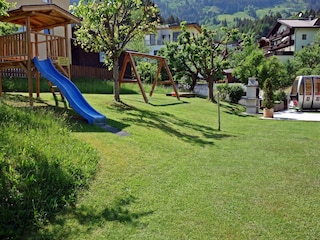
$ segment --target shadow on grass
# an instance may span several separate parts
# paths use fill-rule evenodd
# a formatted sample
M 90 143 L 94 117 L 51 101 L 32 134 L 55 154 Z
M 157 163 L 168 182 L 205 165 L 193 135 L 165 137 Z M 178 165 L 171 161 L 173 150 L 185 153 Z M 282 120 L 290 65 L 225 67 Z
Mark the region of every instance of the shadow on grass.
M 189 102 L 184 101 L 180 101 L 178 102 L 170 103 L 162 104 L 158 104 L 150 103 L 149 101 L 149 104 L 156 107 L 171 106 L 175 105 L 188 104 Z
M 136 197 L 130 195 L 130 196 L 116 200 L 112 205 L 105 208 L 99 213 L 95 214 L 95 209 L 83 206 L 75 211 L 75 216 L 80 223 L 83 224 L 96 225 L 100 223 L 105 220 L 106 221 L 114 221 L 122 223 L 131 224 L 136 225 L 141 217 L 149 215 L 153 213 L 153 211 L 141 212 L 133 212 L 128 209 L 129 205 L 135 203 Z
M 57 219 L 52 222 L 53 227 L 50 232 L 44 231 L 34 236 L 38 239 L 67 239 L 71 235 L 80 235 L 84 230 L 87 234 L 106 224 L 106 222 L 116 222 L 120 224 L 128 225 L 132 225 L 134 227 L 139 227 L 141 224 L 140 219 L 145 216 L 151 215 L 155 211 L 133 211 L 129 209 L 131 204 L 135 203 L 136 197 L 129 195 L 128 197 L 124 197 L 116 200 L 110 205 L 99 211 L 93 206 L 87 206 L 83 205 L 78 208 L 73 208 L 66 211 Z M 81 225 L 77 227 L 68 227 L 65 219 L 72 219 L 77 221 Z
M 221 103 L 221 107 L 222 107 L 224 112 L 228 114 L 237 116 L 242 117 L 254 117 L 254 115 L 249 115 L 244 112 L 245 110 L 243 106 L 237 104 L 227 103 Z
M 209 144 L 214 144 L 213 140 L 222 139 L 230 136 L 230 135 L 222 133 L 215 129 L 207 125 L 198 124 L 176 116 L 172 114 L 162 111 L 143 110 L 135 107 L 126 103 L 122 102 L 123 103 L 115 103 L 112 107 L 116 109 L 120 112 L 125 112 L 125 117 L 123 118 L 123 122 L 143 126 L 149 129 L 157 129 L 166 133 L 167 134 L 177 137 L 182 140 L 196 144 L 202 145 Z M 184 131 L 188 128 L 187 132 Z
M 81 116 L 72 109 L 63 107 L 63 103 L 61 102 L 59 107 L 51 105 L 46 101 L 40 100 L 34 100 L 34 104 L 32 108 L 35 111 L 45 110 L 53 112 L 57 116 L 64 116 L 67 121 L 67 123 L 70 127 L 71 131 L 76 132 L 106 132 L 106 130 L 98 126 L 88 124 L 87 120 Z M 29 102 L 29 97 L 18 94 L 6 94 L 4 104 L 12 106 L 21 108 L 30 109 Z M 124 129 L 130 125 L 107 118 L 107 124 L 112 126 L 116 128 L 120 131 Z M 9 103 L 6 102 L 11 102 Z

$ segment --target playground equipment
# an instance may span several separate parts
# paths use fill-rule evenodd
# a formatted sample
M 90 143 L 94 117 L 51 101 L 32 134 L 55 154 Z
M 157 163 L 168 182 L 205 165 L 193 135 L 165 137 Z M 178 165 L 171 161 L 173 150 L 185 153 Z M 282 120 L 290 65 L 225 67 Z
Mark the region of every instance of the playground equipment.
M 120 87 L 122 83 L 138 83 L 141 92 L 143 96 L 145 102 L 148 103 L 148 99 L 144 90 L 140 76 L 137 70 L 136 65 L 134 61 L 134 57 L 138 57 L 157 60 L 158 64 L 158 69 L 150 92 L 149 95 L 151 97 L 157 84 L 170 85 L 172 86 L 175 94 L 175 95 L 179 101 L 181 99 L 180 98 L 176 87 L 174 83 L 172 75 L 165 58 L 164 57 L 146 54 L 132 51 L 126 51 L 124 57 L 120 71 L 119 83 Z M 160 81 L 159 80 L 158 82 L 161 71 L 164 68 L 168 76 L 168 80 Z M 131 73 L 130 76 L 126 76 L 126 73 L 128 69 L 128 65 L 130 67 L 134 74 L 134 78 L 133 78 Z
M 19 68 L 24 70 L 28 79 L 29 101 L 31 107 L 33 104 L 33 76 L 36 76 L 36 96 L 40 97 L 40 72 L 49 81 L 48 83 L 53 94 L 55 95 L 54 85 L 57 85 L 62 97 L 66 96 L 70 106 L 91 124 L 106 124 L 106 117 L 96 111 L 89 105 L 75 85 L 70 81 L 70 46 L 68 34 L 68 25 L 74 23 L 80 23 L 80 20 L 75 16 L 54 4 L 42 4 L 40 5 L 24 5 L 17 9 L 8 12 L 8 16 L 4 16 L 0 17 L 0 21 L 21 25 L 25 27 L 25 31 L 0 37 L 0 97 L 2 93 L 2 75 L 1 70 Z M 57 27 L 63 27 L 62 35 L 44 34 L 43 30 L 55 29 L 58 33 Z M 39 61 L 39 57 L 48 60 Z
M 33 61 L 36 67 L 44 77 L 56 85 L 67 99 L 71 107 L 82 116 L 87 119 L 90 124 L 99 125 L 106 123 L 106 117 L 101 114 L 91 107 L 85 99 L 79 90 L 73 82 L 58 71 L 54 66 L 51 59 L 41 60 L 34 58 Z
M 308 76 L 297 76 L 292 86 L 290 97 L 292 102 L 294 102 L 296 106 L 295 107 L 300 110 L 305 110 L 320 109 L 320 76 L 312 75 Z

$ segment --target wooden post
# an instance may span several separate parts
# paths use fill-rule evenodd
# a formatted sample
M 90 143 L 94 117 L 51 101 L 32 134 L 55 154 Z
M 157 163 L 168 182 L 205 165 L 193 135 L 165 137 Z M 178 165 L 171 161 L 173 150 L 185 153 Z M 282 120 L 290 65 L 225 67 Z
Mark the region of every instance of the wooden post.
M 39 71 L 36 71 L 36 91 L 37 99 L 41 98 L 40 97 L 40 75 Z M 35 39 L 35 57 L 39 57 L 38 41 L 38 33 L 36 33 L 38 32 L 34 33 Z
M 0 69 L 0 98 L 2 95 L 2 89 L 3 91 L 2 86 L 2 72 Z
M 217 102 L 218 106 L 218 131 L 222 130 L 221 129 L 221 125 L 220 112 L 220 94 L 218 91 L 217 95 L 218 99 L 218 104 Z
M 151 97 L 157 84 L 158 80 L 161 70 L 162 66 L 162 62 L 160 60 L 159 62 L 158 69 L 155 77 L 154 82 L 152 86 L 152 88 L 149 94 L 150 96 Z
M 30 20 L 30 16 L 27 16 L 26 19 L 26 31 L 27 37 L 26 35 L 27 47 L 27 57 L 28 55 L 27 64 L 27 76 L 28 80 L 29 96 L 29 100 L 30 106 L 33 106 L 33 84 L 31 64 L 32 59 L 32 55 L 31 36 L 31 29 Z
M 129 53 L 125 53 L 129 55 L 130 63 L 136 77 L 139 87 L 144 99 L 145 103 L 148 103 L 148 99 L 145 93 L 141 80 L 140 76 L 137 71 L 132 55 Z
M 171 83 L 175 93 L 178 100 L 180 100 L 180 97 L 177 89 L 174 82 L 171 72 L 168 65 L 165 58 L 164 60 L 163 58 L 163 64 L 166 70 L 169 77 L 169 80 Z
M 70 52 L 70 45 L 69 38 L 68 29 L 68 25 L 64 25 L 64 29 L 65 43 L 65 47 L 64 52 L 65 50 L 65 56 L 69 59 L 69 63 L 71 63 Z M 68 78 L 71 79 L 70 64 L 67 67 L 68 74 Z

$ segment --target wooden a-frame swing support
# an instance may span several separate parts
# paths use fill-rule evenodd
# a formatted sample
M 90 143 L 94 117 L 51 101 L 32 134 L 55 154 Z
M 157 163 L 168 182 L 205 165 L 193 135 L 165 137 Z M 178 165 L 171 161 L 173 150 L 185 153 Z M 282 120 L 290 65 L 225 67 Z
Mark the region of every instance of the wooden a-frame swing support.
M 144 99 L 145 103 L 148 103 L 148 99 L 144 90 L 141 79 L 136 67 L 133 57 L 137 56 L 138 57 L 153 59 L 157 60 L 159 62 L 158 67 L 158 68 L 149 96 L 151 97 L 157 84 L 170 85 L 172 85 L 173 89 L 178 100 L 180 100 L 180 99 L 176 86 L 175 86 L 171 72 L 165 58 L 163 57 L 147 54 L 131 51 L 126 51 L 125 54 L 121 69 L 120 68 L 119 81 L 119 87 L 120 87 L 122 83 L 138 83 L 139 87 Z M 125 78 L 125 75 L 128 64 L 130 64 L 132 70 L 135 77 L 135 79 L 131 79 Z M 162 68 L 165 68 L 166 71 L 169 79 L 164 81 L 158 81 L 160 73 Z

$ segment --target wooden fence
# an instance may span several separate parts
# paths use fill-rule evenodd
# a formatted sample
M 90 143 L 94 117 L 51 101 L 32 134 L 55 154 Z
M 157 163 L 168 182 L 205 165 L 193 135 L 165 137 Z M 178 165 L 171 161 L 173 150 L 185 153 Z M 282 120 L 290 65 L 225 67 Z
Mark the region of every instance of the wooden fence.
M 71 70 L 71 77 L 72 79 L 81 78 L 87 78 L 105 80 L 111 80 L 112 78 L 112 71 L 110 71 L 106 68 L 100 68 L 81 66 L 75 65 L 71 65 L 70 72 Z M 11 68 L 13 69 L 8 69 L 2 70 L 2 75 L 3 77 L 22 78 L 27 78 L 26 74 L 22 69 L 16 68 Z
M 75 65 L 71 65 L 71 76 L 73 79 L 78 78 L 88 78 L 106 80 L 111 80 L 112 78 L 112 71 L 109 71 L 106 67 L 104 68 L 99 68 L 83 66 Z

